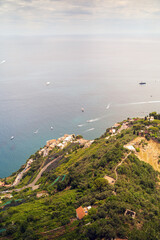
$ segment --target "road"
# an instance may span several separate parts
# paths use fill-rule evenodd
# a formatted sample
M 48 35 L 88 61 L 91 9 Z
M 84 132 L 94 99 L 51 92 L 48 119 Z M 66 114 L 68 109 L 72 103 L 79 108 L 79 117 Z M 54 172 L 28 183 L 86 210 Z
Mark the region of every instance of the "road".
M 27 163 L 25 169 L 24 169 L 19 173 L 14 182 L 12 185 L 13 186 L 15 186 L 19 184 L 23 176 L 30 168 L 30 166 L 33 161 L 33 159 L 30 159 Z
M 54 159 L 42 168 L 35 179 L 34 180 L 33 182 L 23 187 L 18 189 L 14 189 L 5 191 L 3 191 L 3 193 L 6 192 L 11 192 L 16 191 L 18 192 L 27 188 L 32 188 L 32 190 L 34 190 L 38 188 L 40 186 L 35 184 L 37 183 L 37 182 L 40 178 L 45 170 L 54 162 L 58 160 L 61 156 L 57 157 L 56 159 Z

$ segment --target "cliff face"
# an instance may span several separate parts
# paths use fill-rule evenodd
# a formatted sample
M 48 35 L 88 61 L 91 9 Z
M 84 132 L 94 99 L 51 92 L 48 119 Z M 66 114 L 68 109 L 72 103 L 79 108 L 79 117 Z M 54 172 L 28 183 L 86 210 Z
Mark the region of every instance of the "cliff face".
M 153 121 L 138 118 L 129 120 L 116 124 L 105 132 L 101 137 L 93 141 L 84 140 L 81 136 L 66 135 L 60 139 L 48 141 L 45 147 L 30 157 L 25 166 L 7 180 L 2 180 L 2 185 L 10 183 L 9 187 L 1 186 L 1 192 L 0 233 L 3 239 L 95 239 L 114 239 L 118 238 L 131 240 L 138 239 L 150 240 L 151 239 L 160 239 L 160 227 L 159 223 L 160 215 L 160 204 L 159 173 L 154 170 L 159 170 L 160 143 L 158 144 L 160 120 Z M 82 213 L 80 218 L 76 216 L 76 209 L 80 209 Z M 7 200 L 7 193 L 11 198 Z
M 133 145 L 137 148 L 139 148 L 139 151 L 136 152 L 136 155 L 140 160 L 145 162 L 151 165 L 154 169 L 155 170 L 160 172 L 160 144 L 156 141 L 152 140 L 152 139 L 148 141 L 143 137 L 139 137 L 135 139 L 130 143 Z

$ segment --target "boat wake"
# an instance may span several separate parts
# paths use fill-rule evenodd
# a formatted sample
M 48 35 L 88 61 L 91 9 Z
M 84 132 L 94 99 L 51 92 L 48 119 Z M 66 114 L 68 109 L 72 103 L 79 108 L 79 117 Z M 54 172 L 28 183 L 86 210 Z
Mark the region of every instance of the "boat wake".
M 108 104 L 106 108 L 108 110 L 110 108 L 110 104 Z
M 137 102 L 126 104 L 129 105 L 136 105 L 147 104 L 160 103 L 160 100 L 156 100 L 158 101 L 151 101 L 141 102 Z
M 83 127 L 85 125 L 83 124 L 79 124 L 78 127 Z
M 89 128 L 91 129 L 87 129 L 85 132 L 93 131 L 95 128 Z
M 117 104 L 117 106 L 124 106 L 137 105 L 149 104 L 160 103 L 160 100 L 155 100 L 157 101 L 149 101 L 139 102 L 127 103 L 121 104 Z
M 99 120 L 100 120 L 100 118 L 96 118 L 94 119 L 88 120 L 85 122 L 90 123 L 95 122 Z
M 160 101 L 158 100 L 156 101 L 148 101 L 148 103 L 160 103 Z

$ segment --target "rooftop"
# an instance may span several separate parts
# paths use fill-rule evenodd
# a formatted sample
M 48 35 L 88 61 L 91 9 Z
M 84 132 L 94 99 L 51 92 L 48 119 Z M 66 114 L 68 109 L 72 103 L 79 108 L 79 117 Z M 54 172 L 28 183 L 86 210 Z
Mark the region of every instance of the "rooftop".
M 83 208 L 82 207 L 81 205 L 80 207 L 76 209 L 76 214 L 78 219 L 81 219 L 85 216 L 85 212 Z

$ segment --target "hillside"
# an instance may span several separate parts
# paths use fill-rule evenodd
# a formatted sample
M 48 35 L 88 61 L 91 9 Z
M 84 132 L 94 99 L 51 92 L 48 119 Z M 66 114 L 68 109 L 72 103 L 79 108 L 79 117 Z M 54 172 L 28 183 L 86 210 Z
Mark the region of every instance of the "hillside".
M 75 239 L 79 240 L 84 239 L 88 240 L 101 239 L 156 240 L 160 240 L 160 187 L 159 183 L 160 169 L 160 115 L 154 112 L 150 114 L 150 117 L 129 119 L 116 124 L 110 128 L 99 138 L 92 141 L 84 140 L 81 136 L 67 135 L 57 140 L 51 140 L 41 149 L 31 156 L 23 166 L 9 177 L 0 181 L 0 196 L 1 200 L 0 205 L 0 239 L 46 239 L 71 240 Z

